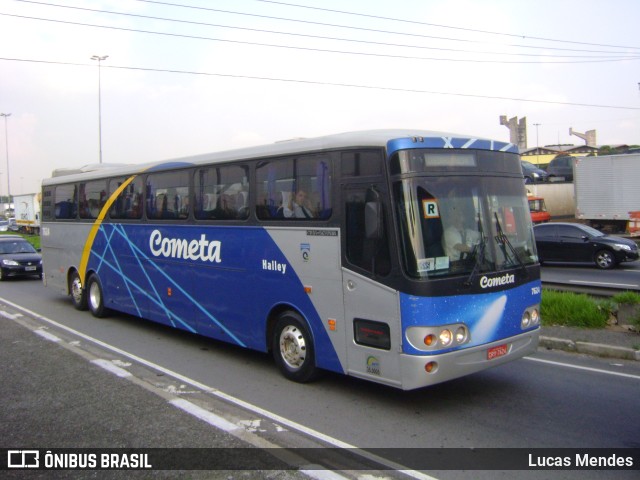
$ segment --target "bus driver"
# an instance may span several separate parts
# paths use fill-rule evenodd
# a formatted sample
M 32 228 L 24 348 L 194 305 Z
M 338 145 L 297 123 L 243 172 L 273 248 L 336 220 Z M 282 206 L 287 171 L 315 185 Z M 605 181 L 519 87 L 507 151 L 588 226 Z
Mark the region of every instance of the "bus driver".
M 451 225 L 444 231 L 445 251 L 446 255 L 453 261 L 462 259 L 464 255 L 469 253 L 473 250 L 473 246 L 478 243 L 479 235 L 477 231 L 466 227 L 462 211 L 458 209 L 453 209 L 451 213 Z

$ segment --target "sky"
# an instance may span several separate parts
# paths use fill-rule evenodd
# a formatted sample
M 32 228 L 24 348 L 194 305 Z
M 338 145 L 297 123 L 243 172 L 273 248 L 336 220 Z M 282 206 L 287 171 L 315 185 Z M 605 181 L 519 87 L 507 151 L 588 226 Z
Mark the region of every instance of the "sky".
M 283 140 L 359 130 L 389 128 L 441 131 L 509 141 L 509 130 L 498 121 L 502 115 L 527 119 L 528 145 L 585 144 L 581 138 L 569 135 L 569 128 L 582 133 L 595 128 L 599 145 L 640 144 L 640 1 L 631 0 L 282 0 L 66 0 L 44 1 L 0 0 L 0 113 L 11 114 L 0 118 L 0 195 L 13 194 L 36 192 L 54 169 L 80 167 L 101 162 L 134 164 L 270 143 Z M 90 60 L 94 56 L 109 56 L 103 61 Z

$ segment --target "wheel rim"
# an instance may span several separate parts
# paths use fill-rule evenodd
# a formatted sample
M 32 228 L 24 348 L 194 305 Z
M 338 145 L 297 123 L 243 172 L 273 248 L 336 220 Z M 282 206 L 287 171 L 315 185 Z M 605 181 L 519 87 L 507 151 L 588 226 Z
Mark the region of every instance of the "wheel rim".
M 89 288 L 89 299 L 91 306 L 94 311 L 98 309 L 101 304 L 101 294 L 99 286 L 96 282 L 92 282 Z
M 71 288 L 71 292 L 73 299 L 76 304 L 80 304 L 82 301 L 82 284 L 79 277 L 76 276 L 72 281 Z
M 611 255 L 607 252 L 604 252 L 598 255 L 596 260 L 599 266 L 603 268 L 608 268 L 612 265 L 613 261 L 613 259 Z
M 300 329 L 292 325 L 289 325 L 282 330 L 279 341 L 281 357 L 287 366 L 292 369 L 298 369 L 302 367 L 306 358 L 306 341 Z

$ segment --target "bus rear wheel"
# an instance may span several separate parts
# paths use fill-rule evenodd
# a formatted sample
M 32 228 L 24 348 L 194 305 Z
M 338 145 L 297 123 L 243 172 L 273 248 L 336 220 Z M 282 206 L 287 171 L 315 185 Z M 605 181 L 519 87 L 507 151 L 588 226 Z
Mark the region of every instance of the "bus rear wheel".
M 82 282 L 79 275 L 77 271 L 74 271 L 71 275 L 69 281 L 69 289 L 73 305 L 75 309 L 82 311 L 87 309 L 87 298 L 86 291 L 83 287 Z
M 101 318 L 107 316 L 109 312 L 108 308 L 105 307 L 103 289 L 100 281 L 97 275 L 91 275 L 88 280 L 87 285 L 87 301 L 89 309 L 94 317 Z
M 276 364 L 284 376 L 288 379 L 296 382 L 303 383 L 310 381 L 317 377 L 318 370 L 315 364 L 315 354 L 313 342 L 305 323 L 299 314 L 290 311 L 281 314 L 277 321 L 274 331 L 272 342 L 272 351 Z

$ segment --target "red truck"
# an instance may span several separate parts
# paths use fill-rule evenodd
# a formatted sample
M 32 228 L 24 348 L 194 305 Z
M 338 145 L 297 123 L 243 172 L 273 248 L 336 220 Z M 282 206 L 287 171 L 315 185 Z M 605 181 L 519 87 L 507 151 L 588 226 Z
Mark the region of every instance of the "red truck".
M 551 217 L 545 206 L 544 198 L 536 196 L 529 195 L 528 198 L 529 207 L 533 224 L 545 223 L 550 221 Z

